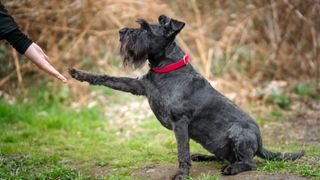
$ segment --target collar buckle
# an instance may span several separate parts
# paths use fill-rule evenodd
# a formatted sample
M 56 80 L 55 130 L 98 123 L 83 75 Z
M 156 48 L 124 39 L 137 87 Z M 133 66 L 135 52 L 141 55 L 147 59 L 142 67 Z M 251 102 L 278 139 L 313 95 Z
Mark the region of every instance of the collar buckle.
M 187 65 L 189 63 L 187 59 L 187 55 L 184 55 L 183 60 L 184 64 Z

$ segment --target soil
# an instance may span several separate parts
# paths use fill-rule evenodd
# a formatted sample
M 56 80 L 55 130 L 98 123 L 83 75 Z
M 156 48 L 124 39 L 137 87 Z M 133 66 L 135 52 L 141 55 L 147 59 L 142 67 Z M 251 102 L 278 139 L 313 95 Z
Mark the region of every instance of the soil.
M 132 175 L 134 179 L 149 180 L 169 180 L 175 173 L 177 169 L 177 164 L 165 164 L 146 162 L 143 167 L 135 170 Z M 220 180 L 253 180 L 251 179 L 265 180 L 269 179 L 276 180 L 302 180 L 307 178 L 302 177 L 295 175 L 278 173 L 274 173 L 255 171 L 248 171 L 232 176 L 224 176 L 220 175 L 219 179 Z M 220 168 L 214 167 L 213 165 L 206 163 L 205 164 L 199 163 L 193 163 L 190 174 L 193 179 L 201 178 L 205 175 L 219 175 L 220 173 Z
M 283 143 L 287 144 L 289 142 L 297 141 L 305 143 L 320 143 L 320 112 L 312 112 L 304 113 L 303 115 L 299 115 L 295 117 L 291 117 L 275 122 L 266 122 L 261 128 L 262 136 L 264 141 L 268 142 L 273 144 L 275 140 L 279 143 Z

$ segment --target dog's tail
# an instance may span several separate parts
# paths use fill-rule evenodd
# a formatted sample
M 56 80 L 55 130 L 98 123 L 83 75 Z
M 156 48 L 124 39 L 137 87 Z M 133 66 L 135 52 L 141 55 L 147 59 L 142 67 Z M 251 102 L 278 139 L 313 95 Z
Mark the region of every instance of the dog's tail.
M 295 153 L 291 153 L 277 152 L 273 152 L 262 147 L 258 150 L 257 154 L 259 157 L 270 160 L 295 160 L 300 158 L 305 155 L 305 151 L 303 150 L 298 151 L 300 152 Z

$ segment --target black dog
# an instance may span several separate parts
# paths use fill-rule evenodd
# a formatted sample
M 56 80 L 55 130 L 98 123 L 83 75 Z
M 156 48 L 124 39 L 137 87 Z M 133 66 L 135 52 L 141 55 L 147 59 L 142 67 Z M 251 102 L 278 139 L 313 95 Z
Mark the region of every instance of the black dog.
M 256 168 L 256 165 L 252 158 L 256 155 L 263 158 L 273 159 L 295 160 L 304 155 L 304 150 L 297 153 L 275 153 L 263 148 L 262 141 L 259 128 L 253 119 L 232 102 L 213 88 L 206 79 L 196 72 L 192 66 L 188 62 L 188 57 L 174 41 L 176 35 L 181 31 L 185 24 L 177 20 L 161 15 L 159 18 L 159 24 L 150 24 L 141 19 L 137 21 L 141 26 L 140 28 L 124 28 L 119 31 L 121 44 L 121 53 L 124 65 L 139 68 L 148 60 L 150 64 L 150 71 L 146 74 L 138 78 L 114 77 L 107 75 L 94 74 L 70 68 L 69 72 L 72 77 L 80 81 L 86 81 L 93 85 L 103 85 L 114 89 L 132 93 L 132 94 L 145 96 L 148 98 L 150 106 L 157 118 L 163 126 L 174 131 L 176 137 L 179 163 L 179 171 L 175 174 L 174 179 L 188 176 L 191 165 L 191 159 L 195 161 L 227 160 L 231 163 L 222 169 L 222 173 L 226 175 L 231 175 Z M 212 156 L 197 154 L 190 156 L 189 147 L 189 140 L 190 138 L 201 144 L 206 149 L 216 156 Z

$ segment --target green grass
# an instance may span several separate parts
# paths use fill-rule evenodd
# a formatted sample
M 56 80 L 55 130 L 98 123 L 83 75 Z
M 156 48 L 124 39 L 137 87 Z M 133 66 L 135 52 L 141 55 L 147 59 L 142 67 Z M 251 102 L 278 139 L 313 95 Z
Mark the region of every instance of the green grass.
M 275 161 L 271 160 L 266 160 L 258 159 L 257 157 L 258 166 L 258 170 L 261 171 L 275 172 L 288 173 L 298 174 L 298 175 L 306 177 L 320 177 L 320 166 L 319 162 L 320 158 L 320 144 L 303 144 L 296 142 L 291 142 L 293 143 L 278 146 L 277 147 L 278 143 L 274 143 L 275 147 L 272 147 L 268 146 L 267 148 L 272 150 L 276 152 L 297 152 L 302 149 L 306 150 L 306 155 L 300 159 L 296 161 L 283 161 L 279 160 Z
M 286 172 L 299 174 L 299 175 L 307 177 L 320 177 L 320 173 L 319 169 L 320 167 L 315 166 L 306 164 L 298 163 L 290 161 L 263 161 L 259 166 L 258 170 L 262 171 L 281 172 L 286 173 Z
M 29 103 L 18 103 L 11 105 L 0 99 L 0 126 L 2 130 L 0 133 L 0 152 L 1 156 L 0 173 L 1 178 L 9 179 L 15 177 L 32 177 L 36 178 L 47 177 L 55 180 L 57 174 L 61 173 L 63 179 L 85 177 L 91 175 L 91 169 L 98 167 L 108 168 L 110 172 L 104 176 L 116 178 L 126 178 L 130 179 L 130 171 L 141 166 L 145 161 L 164 162 L 175 162 L 176 159 L 174 139 L 172 133 L 162 128 L 158 122 L 153 119 L 147 120 L 137 128 L 146 130 L 141 134 L 135 133 L 130 137 L 122 137 L 122 135 L 116 135 L 118 130 L 109 125 L 109 120 L 103 116 L 101 110 L 97 107 L 91 109 L 84 107 L 77 111 L 67 107 L 59 106 L 53 100 L 46 104 L 38 103 L 45 102 L 38 99 L 37 103 L 33 102 Z M 163 143 L 155 142 L 154 139 L 161 136 Z M 169 153 L 162 153 L 169 150 Z
M 0 177 L 4 179 L 18 179 L 22 178 L 39 179 L 45 179 L 43 178 L 50 179 L 72 179 L 81 177 L 81 173 L 77 170 L 66 166 L 63 161 L 59 161 L 57 156 L 53 155 L 49 156 L 28 155 L 16 157 L 4 157 L 2 154 L 0 157 Z
M 36 93 L 30 92 L 35 98 L 23 103 L 18 100 L 14 105 L 0 99 L 0 179 L 89 179 L 93 177 L 103 179 L 131 179 L 131 173 L 140 168 L 147 162 L 168 163 L 177 163 L 176 145 L 173 132 L 167 130 L 153 117 L 145 119 L 136 127 L 122 130 L 110 124 L 111 120 L 104 117 L 102 108 L 98 105 L 93 108 L 83 107 L 78 110 L 72 109 L 65 100 L 68 94 L 67 88 L 56 97 L 45 91 L 39 91 L 44 93 Z M 275 144 L 271 149 L 281 151 L 297 151 L 303 147 L 307 153 L 306 157 L 298 161 L 293 162 L 273 161 L 266 161 L 257 158 L 258 164 L 258 171 L 279 172 L 292 173 L 307 177 L 319 178 L 320 144 L 302 144 L 294 141 L 293 143 L 284 145 Z M 202 147 L 195 142 L 191 142 L 191 152 L 207 153 Z M 199 179 L 219 179 L 219 175 L 209 175 L 203 174 Z M 107 89 L 101 92 L 107 96 L 114 96 L 114 91 Z M 220 168 L 226 163 L 214 163 L 212 168 Z M 131 131 L 130 137 L 122 135 L 127 131 Z M 92 88 L 99 93 L 100 89 Z M 102 169 L 102 173 L 95 170 Z

